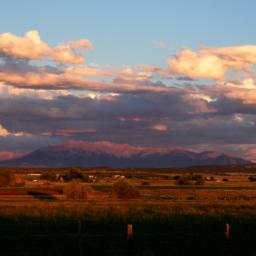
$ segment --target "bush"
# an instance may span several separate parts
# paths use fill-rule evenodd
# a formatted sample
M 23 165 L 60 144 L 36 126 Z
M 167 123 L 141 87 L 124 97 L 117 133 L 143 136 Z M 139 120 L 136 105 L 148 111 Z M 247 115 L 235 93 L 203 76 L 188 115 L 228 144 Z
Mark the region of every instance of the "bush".
M 14 181 L 14 176 L 12 172 L 8 171 L 3 171 L 1 172 L 0 173 L 0 187 L 5 187 L 11 185 L 12 185 L 13 179 Z
M 81 183 L 74 181 L 70 181 L 64 188 L 64 194 L 68 200 L 69 199 L 80 200 L 87 199 L 87 192 L 84 185 Z
M 141 185 L 145 186 L 149 186 L 150 184 L 151 183 L 147 181 L 143 181 L 142 180 Z
M 57 181 L 57 177 L 55 172 L 51 171 L 45 171 L 45 173 L 44 171 L 40 177 L 40 179 L 44 180 L 53 181 Z
M 176 184 L 179 185 L 204 185 L 205 183 L 204 177 L 202 175 L 198 174 L 195 174 L 191 173 L 186 175 L 180 176 L 179 175 L 177 180 L 176 178 Z
M 180 176 L 178 180 L 176 180 L 176 184 L 179 185 L 191 185 L 191 182 L 189 178 L 185 176 Z
M 205 184 L 205 180 L 204 180 L 203 176 L 200 175 L 196 177 L 195 180 L 195 185 L 204 185 Z
M 111 192 L 111 196 L 115 197 L 119 199 L 129 199 L 138 198 L 139 196 L 139 191 L 131 185 L 125 181 L 119 181 L 115 183 L 114 182 Z
M 75 169 L 71 169 L 71 170 L 64 174 L 63 177 L 64 181 L 79 180 L 81 180 L 81 182 L 84 178 L 84 176 L 82 172 L 78 170 Z
M 256 177 L 255 176 L 252 176 L 248 177 L 248 180 L 251 182 L 255 182 L 256 181 Z
M 202 178 L 198 178 L 195 183 L 195 185 L 204 185 L 205 184 L 205 180 Z

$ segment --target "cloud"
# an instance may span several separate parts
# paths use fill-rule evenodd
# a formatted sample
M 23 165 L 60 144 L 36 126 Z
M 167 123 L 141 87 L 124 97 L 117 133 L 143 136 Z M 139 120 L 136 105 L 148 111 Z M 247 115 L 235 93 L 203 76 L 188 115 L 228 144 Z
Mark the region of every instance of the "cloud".
M 9 133 L 4 127 L 3 128 L 1 124 L 0 127 L 0 136 L 4 136 L 4 137 L 9 135 Z
M 56 61 L 62 63 L 78 64 L 82 64 L 84 61 L 84 57 L 75 53 L 69 45 L 60 45 L 52 49 L 51 54 L 51 58 Z
M 83 51 L 93 49 L 93 46 L 88 39 L 82 39 L 59 44 L 58 46 L 51 47 L 41 39 L 37 30 L 26 32 L 24 37 L 19 37 L 10 33 L 5 33 L 0 35 L 0 81 L 6 85 L 11 85 L 18 88 L 43 90 L 68 90 L 72 89 L 81 90 L 87 90 L 101 92 L 128 93 L 157 92 L 167 93 L 171 90 L 161 82 L 156 83 L 151 81 L 152 76 L 162 76 L 166 71 L 160 68 L 147 65 L 138 65 L 135 67 L 126 67 L 120 70 L 103 70 L 98 67 L 93 67 L 84 65 L 84 60 Z M 103 81 L 102 78 L 106 78 L 108 82 Z M 109 78 L 114 78 L 112 83 Z M 96 80 L 101 77 L 101 81 Z M 94 76 L 95 80 L 90 79 Z
M 7 151 L 0 151 L 0 161 L 5 160 L 9 160 L 14 158 L 18 158 L 23 156 L 27 153 L 23 152 Z
M 50 51 L 50 49 L 48 45 L 42 41 L 39 35 L 38 31 L 33 30 L 35 31 L 30 31 L 26 33 L 24 37 L 18 37 L 10 33 L 4 33 L 0 35 L 0 51 L 8 56 L 17 57 L 15 58 L 36 59 L 41 59 L 47 55 Z
M 74 49 L 85 50 L 93 50 L 94 47 L 93 46 L 91 42 L 87 39 L 79 39 L 81 40 L 72 41 L 69 43 L 70 47 Z
M 228 71 L 232 70 L 239 71 L 248 70 L 252 65 L 256 64 L 256 45 L 244 45 L 240 46 L 221 48 L 203 48 L 196 52 L 189 49 L 185 49 L 180 52 L 173 58 L 168 60 L 169 67 L 179 74 L 180 74 L 194 78 L 202 78 L 218 80 L 223 79 Z
M 256 140 L 254 135 L 256 119 L 254 114 L 239 113 L 244 103 L 240 101 L 240 105 L 235 101 L 225 98 L 225 104 L 221 98 L 211 102 L 203 99 L 190 97 L 192 90 L 179 90 L 166 94 L 159 93 L 123 94 L 117 96 L 99 97 L 94 98 L 71 95 L 57 96 L 51 99 L 32 97 L 24 97 L 21 93 L 7 98 L 1 98 L 0 116 L 2 124 L 2 133 L 6 136 L 0 136 L 0 151 L 7 151 L 19 148 L 23 145 L 27 151 L 50 143 L 59 142 L 67 139 L 91 141 L 108 140 L 120 143 L 145 146 L 164 147 L 174 147 L 179 146 L 191 148 L 201 145 L 209 145 L 205 149 L 216 149 L 226 144 L 233 145 L 233 149 L 241 144 L 255 144 Z M 24 134 L 30 134 L 30 136 L 9 136 L 15 134 L 17 126 Z M 206 110 L 200 106 L 202 101 L 209 108 L 215 108 L 214 112 Z M 245 111 L 252 111 L 252 105 Z M 203 88 L 201 94 L 206 93 Z M 233 103 L 235 107 L 231 107 Z
M 86 129 L 64 129 L 58 130 L 53 133 L 48 132 L 48 134 L 43 134 L 48 136 L 50 136 L 48 135 L 52 136 L 56 135 L 69 137 L 73 135 L 74 134 L 82 134 L 93 133 L 98 132 L 94 129 L 89 129 L 90 128 Z
M 218 91 L 218 93 L 225 97 L 229 99 L 236 100 L 240 100 L 245 104 L 256 104 L 256 85 L 253 79 L 246 79 L 240 82 L 227 82 L 217 85 L 216 88 Z
M 26 33 L 24 37 L 19 37 L 10 33 L 4 33 L 0 35 L 0 53 L 4 54 L 9 57 L 20 58 L 30 60 L 43 60 L 41 59 L 53 60 L 61 63 L 76 64 L 82 64 L 84 61 L 84 57 L 76 50 L 89 50 L 93 48 L 93 47 L 90 41 L 86 39 L 82 39 L 65 44 L 61 44 L 55 47 L 51 47 L 46 43 L 41 40 L 40 36 L 38 31 L 34 30 Z
M 164 124 L 156 124 L 150 127 L 152 128 L 150 129 L 155 130 L 160 132 L 164 132 L 168 130 L 168 127 Z
M 22 132 L 11 132 L 6 129 L 0 124 L 0 137 L 14 136 L 18 136 L 17 137 L 28 135 L 26 133 Z
M 232 147 L 251 156 L 255 152 L 253 147 L 238 147 L 242 145 L 251 145 L 256 143 L 254 134 L 256 125 L 256 92 L 255 75 L 252 68 L 255 62 L 255 46 L 244 46 L 220 48 L 202 48 L 197 51 L 186 49 L 178 53 L 175 58 L 169 60 L 167 68 L 144 64 L 127 66 L 116 68 L 111 67 L 105 68 L 96 64 L 88 65 L 84 64 L 83 50 L 92 50 L 93 46 L 89 40 L 83 39 L 64 43 L 51 47 L 41 39 L 38 31 L 31 31 L 21 38 L 10 33 L 0 34 L 0 151 L 3 157 L 8 157 L 9 152 L 27 152 L 49 144 L 59 143 L 66 140 L 97 141 L 106 141 L 150 147 L 174 147 L 178 146 L 192 148 L 217 149 L 229 145 L 223 152 L 229 152 Z M 211 83 L 191 78 L 200 78 L 215 79 Z M 233 75 L 231 79 L 224 79 L 228 76 Z
M 150 91 L 155 92 L 161 92 L 163 93 L 171 91 L 171 88 L 166 87 L 161 84 L 161 86 L 149 85 L 140 85 L 129 82 L 123 84 L 92 80 L 88 80 L 84 78 L 84 74 L 90 75 L 94 75 L 98 76 L 100 72 L 102 74 L 108 75 L 108 73 L 102 71 L 85 68 L 77 69 L 71 69 L 73 68 L 64 70 L 61 74 L 43 72 L 39 73 L 33 72 L 29 72 L 22 74 L 9 71 L 0 72 L 0 81 L 4 82 L 7 84 L 22 88 L 40 89 L 57 90 L 69 89 L 86 90 L 106 92 L 119 92 L 124 93 L 137 92 L 137 93 Z
M 0 99 L 3 98 L 7 99 L 10 98 L 20 97 L 38 99 L 44 99 L 51 100 L 57 97 L 62 96 L 66 96 L 71 94 L 71 92 L 67 90 L 45 90 L 35 89 L 25 88 L 27 89 L 22 88 L 18 88 L 13 86 L 7 85 L 3 83 L 0 83 Z
M 140 64 L 136 65 L 130 66 L 126 66 L 117 71 L 113 72 L 113 76 L 115 74 L 114 83 L 119 83 L 124 84 L 131 83 L 139 85 L 156 85 L 164 87 L 166 85 L 160 80 L 163 78 L 172 78 L 173 74 L 170 70 L 161 68 L 157 66 L 156 66 Z
M 80 77 L 109 77 L 113 75 L 114 74 L 110 71 L 107 71 L 96 68 L 81 66 L 76 66 L 74 67 L 67 67 L 64 72 L 68 74 L 76 75 Z
M 136 83 L 148 81 L 153 76 L 155 71 L 155 67 L 148 65 L 137 65 L 135 66 L 127 66 L 122 69 L 119 71 L 115 80 L 118 81 L 122 81 L 125 83 L 132 82 Z
M 54 60 L 61 63 L 76 64 L 83 64 L 84 62 L 84 58 L 81 54 L 83 50 L 90 50 L 94 49 L 92 44 L 89 40 L 85 39 L 80 39 L 82 40 L 72 41 L 67 44 L 61 44 L 51 49 L 50 53 L 50 57 Z M 81 53 L 78 52 L 80 51 Z

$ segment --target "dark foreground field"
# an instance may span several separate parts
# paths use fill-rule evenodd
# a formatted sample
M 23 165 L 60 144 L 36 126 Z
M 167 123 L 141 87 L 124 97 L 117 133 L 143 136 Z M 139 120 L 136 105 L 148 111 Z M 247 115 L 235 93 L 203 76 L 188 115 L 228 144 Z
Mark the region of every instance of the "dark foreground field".
M 93 174 L 98 177 L 96 182 L 90 183 L 86 179 L 76 183 L 51 180 L 36 180 L 26 179 L 22 186 L 9 186 L 0 188 L 0 237 L 1 255 L 7 256 L 11 255 L 36 256 L 47 255 L 55 256 L 68 255 L 72 256 L 91 255 L 163 256 L 167 255 L 176 256 L 194 255 L 199 256 L 224 255 L 251 256 L 256 255 L 256 183 L 249 180 L 250 176 L 256 179 L 255 173 L 203 173 L 199 183 L 192 181 L 185 184 L 179 184 L 173 177 L 179 173 L 132 173 L 124 179 L 140 193 L 136 199 L 119 199 L 112 196 L 112 189 L 116 183 L 115 173 L 111 174 L 105 172 Z M 86 197 L 82 199 L 69 198 L 71 185 L 75 188 L 83 188 L 86 193 Z M 127 241 L 127 224 L 133 224 L 133 240 Z M 230 227 L 229 238 L 227 240 L 226 228 L 227 223 Z M 18 172 L 14 174 L 25 178 L 24 172 Z M 87 173 L 83 173 L 85 178 Z
M 37 205 L 33 208 L 26 204 L 20 206 L 18 211 L 7 205 L 7 209 L 0 220 L 1 255 L 131 255 L 246 255 L 256 255 L 256 218 L 253 213 L 254 207 L 229 206 L 229 210 L 219 206 L 185 206 L 163 205 L 150 204 L 146 206 L 136 202 L 128 204 L 114 202 L 116 203 L 92 206 L 88 204 L 82 206 L 70 204 L 68 207 L 54 203 L 46 203 Z M 133 223 L 133 238 L 130 244 L 127 239 L 127 223 Z M 226 222 L 230 224 L 230 239 L 226 240 L 225 231 Z M 240 212 L 239 217 L 235 212 Z M 222 215 L 221 212 L 228 212 Z M 208 210 L 213 214 L 208 214 Z
M 6 222 L 1 219 L 1 254 L 4 255 L 255 255 L 255 241 L 256 234 L 255 230 L 256 226 L 253 220 L 243 222 L 236 220 L 231 221 L 233 227 L 236 231 L 232 236 L 229 242 L 225 241 L 223 222 L 219 219 L 201 219 L 198 217 L 179 217 L 168 221 L 158 220 L 154 220 L 142 222 L 135 222 L 135 230 L 133 240 L 133 248 L 129 250 L 125 235 L 126 227 L 126 223 L 119 221 L 114 221 L 104 220 L 96 222 L 89 222 L 82 223 L 80 234 L 76 225 L 64 220 L 55 222 L 36 220 L 25 220 L 22 225 L 15 222 Z

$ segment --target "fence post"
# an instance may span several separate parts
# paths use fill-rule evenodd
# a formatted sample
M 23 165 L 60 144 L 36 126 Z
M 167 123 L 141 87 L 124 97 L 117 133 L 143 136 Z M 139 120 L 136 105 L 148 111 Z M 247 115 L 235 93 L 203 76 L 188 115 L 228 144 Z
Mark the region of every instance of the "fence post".
M 133 226 L 132 224 L 128 224 L 127 227 L 127 232 L 128 248 L 128 255 L 131 256 L 133 255 L 133 242 L 132 237 L 133 239 Z
M 132 240 L 133 230 L 133 225 L 132 224 L 128 224 L 127 227 L 127 238 L 128 240 Z
M 226 224 L 226 228 L 225 232 L 226 240 L 229 240 L 230 238 L 230 226 L 227 222 Z

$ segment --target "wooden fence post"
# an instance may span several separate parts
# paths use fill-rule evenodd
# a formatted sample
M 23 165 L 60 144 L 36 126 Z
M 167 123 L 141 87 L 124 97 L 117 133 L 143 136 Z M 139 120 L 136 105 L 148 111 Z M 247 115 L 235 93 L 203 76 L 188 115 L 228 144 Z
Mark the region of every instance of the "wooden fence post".
M 226 226 L 225 235 L 227 240 L 231 239 L 230 238 L 230 226 L 227 222 L 226 224 Z
M 133 234 L 133 226 L 132 224 L 128 224 L 127 227 L 127 232 L 128 248 L 128 255 L 131 256 L 133 255 L 133 240 L 132 242 Z
M 127 238 L 128 240 L 132 240 L 133 230 L 133 225 L 132 224 L 128 224 L 127 227 Z

